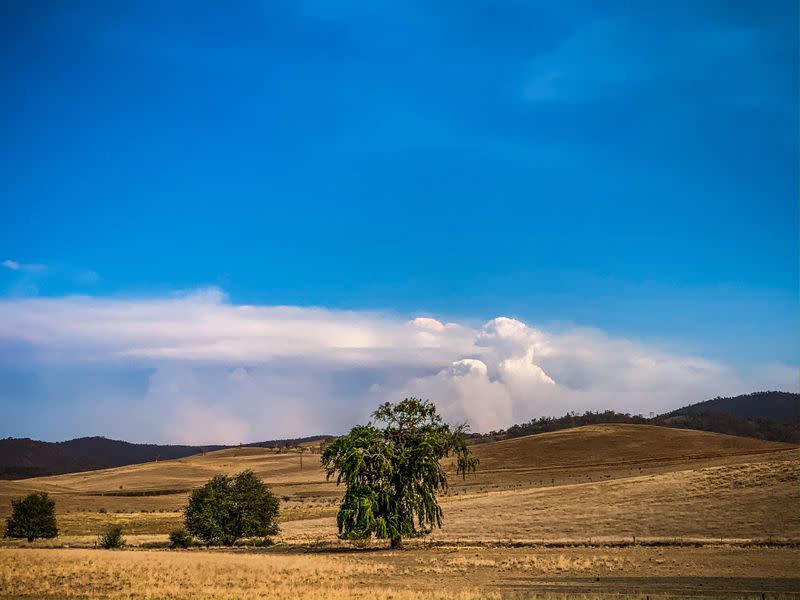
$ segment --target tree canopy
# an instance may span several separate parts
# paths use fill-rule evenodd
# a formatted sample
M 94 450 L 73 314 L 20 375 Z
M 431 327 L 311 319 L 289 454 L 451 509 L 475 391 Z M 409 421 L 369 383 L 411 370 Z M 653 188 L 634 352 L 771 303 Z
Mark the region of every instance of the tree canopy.
M 443 422 L 432 402 L 415 398 L 407 398 L 396 404 L 384 403 L 371 415 L 382 427 L 371 424 L 355 426 L 348 435 L 338 438 L 326 448 L 322 456 L 322 463 L 329 479 L 335 475 L 338 484 L 345 483 L 346 490 L 337 518 L 340 536 L 346 539 L 359 540 L 373 536 L 391 540 L 392 548 L 399 547 L 402 537 L 413 537 L 428 534 L 434 526 L 441 527 L 442 511 L 436 495 L 447 490 L 447 476 L 440 462 L 445 456 L 454 456 L 457 473 L 463 476 L 476 470 L 478 462 L 465 443 L 466 424 L 453 427 Z
M 26 498 L 12 500 L 12 514 L 8 517 L 5 530 L 5 536 L 12 538 L 26 538 L 30 543 L 37 538 L 52 538 L 57 536 L 58 532 L 55 514 L 55 502 L 44 492 L 30 494 Z
M 192 534 L 208 544 L 232 545 L 241 537 L 269 536 L 277 534 L 279 530 L 276 521 L 279 504 L 278 499 L 260 479 L 250 470 L 246 470 L 233 477 L 222 475 L 216 476 L 205 485 L 192 492 L 185 513 L 186 529 Z

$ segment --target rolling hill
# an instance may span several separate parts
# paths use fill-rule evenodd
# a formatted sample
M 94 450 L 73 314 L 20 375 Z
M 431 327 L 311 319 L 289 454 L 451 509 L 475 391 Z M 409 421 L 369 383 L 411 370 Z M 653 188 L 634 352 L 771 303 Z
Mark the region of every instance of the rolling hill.
M 174 459 L 232 447 L 220 445 L 209 445 L 205 446 L 140 444 L 98 437 L 86 437 L 60 442 L 48 442 L 22 438 L 12 438 L 0 439 L 0 479 L 14 479 L 94 470 L 161 460 Z M 280 448 L 318 442 L 332 436 L 322 436 L 265 441 L 246 445 L 248 447 L 271 447 Z
M 45 442 L 26 438 L 20 439 L 9 438 L 0 440 L 0 478 L 16 478 L 92 470 L 145 462 L 161 459 L 173 459 L 199 453 L 201 449 L 194 446 L 137 444 L 100 437 L 85 437 L 62 442 Z M 220 449 L 220 445 L 209 449 Z
M 766 391 L 731 397 L 718 397 L 681 408 L 664 415 L 669 416 L 694 414 L 719 413 L 737 417 L 751 417 L 769 419 L 783 419 L 800 417 L 800 394 L 788 392 L 774 391 Z
M 470 435 L 472 442 L 488 442 L 590 425 L 619 423 L 626 424 L 649 424 L 745 436 L 765 440 L 796 443 L 800 440 L 800 394 L 770 391 L 727 398 L 719 397 L 675 410 L 652 418 L 609 411 L 601 412 L 587 412 L 582 415 L 572 413 L 558 418 L 544 417 L 497 432 Z M 138 444 L 98 437 L 89 437 L 60 442 L 46 442 L 23 438 L 9 438 L 0 440 L 0 479 L 14 479 L 94 470 L 178 458 L 231 447 L 218 445 L 203 446 Z M 276 440 L 252 443 L 244 446 L 282 448 L 315 443 L 333 438 L 327 434 L 302 438 Z
M 657 417 L 654 421 L 662 425 L 725 433 L 733 435 L 753 437 L 761 439 L 797 443 L 800 439 L 800 394 L 775 391 L 769 391 L 731 397 L 719 397 L 681 408 Z
M 498 431 L 469 434 L 473 442 L 493 441 L 589 425 L 618 423 L 623 424 L 648 424 L 721 433 L 773 441 L 796 443 L 800 440 L 800 393 L 768 391 L 726 398 L 719 397 L 648 418 L 641 415 L 634 415 L 607 410 L 600 412 L 588 411 L 582 414 L 570 413 L 560 417 L 542 417 Z
M 766 442 L 754 439 L 700 431 L 633 424 L 601 424 L 585 426 L 511 439 L 474 447 L 481 461 L 481 471 L 488 472 L 497 469 L 515 470 L 524 469 L 559 470 L 573 469 L 586 470 L 591 468 L 621 465 L 628 467 L 641 464 L 670 464 L 678 462 L 761 454 L 794 448 L 791 444 Z
M 631 593 L 644 597 L 653 579 L 671 597 L 731 597 L 751 590 L 775 592 L 767 597 L 792 597 L 796 592 L 797 545 L 800 540 L 800 472 L 796 445 L 703 432 L 637 424 L 599 424 L 473 445 L 481 461 L 478 472 L 461 480 L 451 471 L 449 492 L 441 498 L 443 526 L 424 539 L 406 539 L 404 551 L 387 550 L 380 540 L 365 552 L 337 538 L 336 512 L 343 489 L 327 481 L 319 465 L 319 445 L 311 445 L 304 456 L 295 450 L 237 447 L 176 459 L 88 472 L 0 482 L 0 518 L 8 513 L 10 498 L 35 490 L 48 491 L 56 502 L 59 538 L 33 541 L 0 539 L 0 578 L 14 597 L 94 597 L 100 585 L 124 597 L 187 589 L 197 596 L 226 598 L 245 581 L 245 596 L 297 598 L 300 590 L 340 590 L 336 597 L 401 597 L 409 582 L 425 584 L 410 597 L 454 597 L 452 591 L 480 591 L 475 597 L 492 597 L 499 588 L 517 597 L 542 590 L 556 590 L 558 597 Z M 168 533 L 182 524 L 188 491 L 219 473 L 231 473 L 251 467 L 281 497 L 280 532 L 273 547 L 158 552 L 168 546 Z M 121 525 L 130 551 L 93 550 L 98 536 L 111 524 Z M 350 577 L 354 587 L 335 588 L 336 580 L 318 575 L 324 570 Z M 353 560 L 364 568 L 353 575 Z M 756 570 L 760 578 L 746 578 Z
M 445 526 L 433 539 L 452 540 L 555 539 L 612 538 L 616 535 L 757 538 L 768 536 L 800 537 L 797 446 L 719 434 L 646 425 L 610 424 L 588 426 L 472 446 L 481 462 L 477 473 L 462 479 L 450 469 L 450 491 L 443 499 Z M 178 459 L 85 472 L 0 482 L 0 516 L 7 514 L 11 498 L 33 491 L 48 491 L 56 502 L 60 529 L 67 535 L 96 535 L 110 522 L 121 523 L 131 535 L 163 536 L 179 524 L 189 491 L 217 474 L 252 469 L 283 499 L 281 516 L 284 541 L 336 540 L 335 514 L 343 489 L 328 481 L 319 464 L 318 446 L 301 456 L 297 451 L 246 447 L 225 449 Z

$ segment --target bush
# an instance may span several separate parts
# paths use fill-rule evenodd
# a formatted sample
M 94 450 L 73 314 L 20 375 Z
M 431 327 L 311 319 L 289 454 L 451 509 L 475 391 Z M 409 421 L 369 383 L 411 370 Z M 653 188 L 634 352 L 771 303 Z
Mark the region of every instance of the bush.
M 110 525 L 102 536 L 101 535 L 98 541 L 98 545 L 102 548 L 107 549 L 121 548 L 125 543 L 125 539 L 122 535 L 122 527 L 118 525 Z
M 58 532 L 55 514 L 55 502 L 45 493 L 33 493 L 22 499 L 11 500 L 12 514 L 7 520 L 4 536 L 12 538 L 26 538 L 30 543 L 37 538 L 52 538 L 57 536 Z
M 233 545 L 241 537 L 262 537 L 274 535 L 279 531 L 276 521 L 280 501 L 253 472 L 248 470 L 233 477 L 218 475 L 201 488 L 194 490 L 191 495 L 185 513 L 186 529 L 207 544 Z
M 268 547 L 274 545 L 274 541 L 268 537 L 258 537 L 252 539 L 250 545 L 254 547 Z
M 169 541 L 151 541 L 149 542 L 141 542 L 137 547 L 144 549 L 164 549 L 172 547 Z
M 170 545 L 174 548 L 189 548 L 193 543 L 192 537 L 185 528 L 180 528 L 172 531 L 169 535 Z

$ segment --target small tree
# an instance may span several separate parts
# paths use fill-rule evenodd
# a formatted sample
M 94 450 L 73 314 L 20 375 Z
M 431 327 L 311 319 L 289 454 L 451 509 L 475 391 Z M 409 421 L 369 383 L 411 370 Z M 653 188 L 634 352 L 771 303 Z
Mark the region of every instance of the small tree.
M 8 517 L 4 536 L 12 538 L 25 538 L 31 543 L 37 538 L 52 538 L 57 536 L 58 532 L 55 514 L 55 503 L 45 492 L 40 493 L 33 493 L 22 499 L 12 500 L 12 515 Z
M 189 548 L 193 542 L 192 537 L 185 528 L 180 528 L 172 531 L 169 535 L 170 545 L 174 548 Z
M 384 403 L 373 414 L 374 419 L 385 424 L 383 428 L 368 425 L 354 427 L 348 435 L 339 438 L 326 448 L 321 458 L 328 478 L 337 475 L 337 484 L 344 482 L 347 487 L 337 518 L 340 537 L 353 540 L 362 540 L 374 535 L 379 538 L 390 539 L 392 548 L 399 548 L 402 537 L 424 536 L 435 526 L 441 527 L 442 513 L 435 494 L 447 490 L 446 474 L 439 461 L 450 454 L 455 456 L 457 473 L 463 476 L 476 469 L 479 460 L 471 455 L 464 438 L 467 426 L 463 425 L 453 428 L 443 422 L 432 402 L 408 398 L 397 404 Z
M 112 549 L 119 548 L 125 545 L 125 540 L 122 534 L 122 527 L 119 525 L 110 525 L 104 534 L 100 536 L 98 543 L 101 548 L 108 549 Z
M 279 530 L 276 521 L 279 505 L 278 499 L 260 479 L 251 471 L 247 470 L 233 477 L 222 475 L 216 476 L 202 487 L 192 492 L 185 513 L 186 527 L 190 533 L 208 544 L 233 545 L 237 539 L 244 537 L 261 537 L 275 535 Z

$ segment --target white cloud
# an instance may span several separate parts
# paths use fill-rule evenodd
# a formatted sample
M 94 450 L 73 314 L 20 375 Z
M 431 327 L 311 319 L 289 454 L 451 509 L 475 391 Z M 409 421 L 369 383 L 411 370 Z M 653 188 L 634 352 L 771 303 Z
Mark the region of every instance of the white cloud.
M 42 271 L 46 268 L 45 265 L 39 264 L 25 264 L 11 259 L 7 259 L 2 262 L 3 266 L 13 271 L 36 272 Z
M 115 434 L 129 438 L 199 443 L 247 441 L 344 430 L 357 421 L 364 421 L 378 402 L 414 394 L 434 400 L 449 420 L 469 422 L 475 430 L 497 429 L 541 415 L 558 415 L 570 410 L 611 409 L 635 412 L 661 411 L 710 397 L 769 388 L 795 389 L 796 371 L 782 365 L 755 366 L 746 373 L 738 373 L 723 363 L 666 351 L 654 345 L 617 338 L 589 328 L 550 333 L 506 317 L 498 317 L 477 328 L 423 316 L 410 320 L 383 313 L 286 306 L 233 305 L 219 289 L 209 289 L 165 297 L 130 299 L 77 296 L 58 298 L 12 298 L 0 300 L 0 362 L 51 378 L 54 365 L 61 372 L 106 367 L 150 370 L 134 401 L 111 402 L 107 391 L 89 408 L 101 422 L 113 424 Z M 80 402 L 66 396 L 64 402 Z M 85 390 L 79 401 L 87 402 Z
M 423 331 L 427 331 L 437 333 L 444 331 L 446 325 L 435 319 L 427 317 L 418 317 L 409 322 L 411 325 Z
M 397 391 L 397 397 L 410 395 L 434 399 L 444 416 L 454 422 L 468 422 L 476 431 L 486 431 L 499 429 L 508 425 L 513 413 L 513 399 L 502 381 L 489 379 L 487 364 L 478 359 L 460 359 L 447 366 L 434 375 L 412 379 L 407 384 Z

